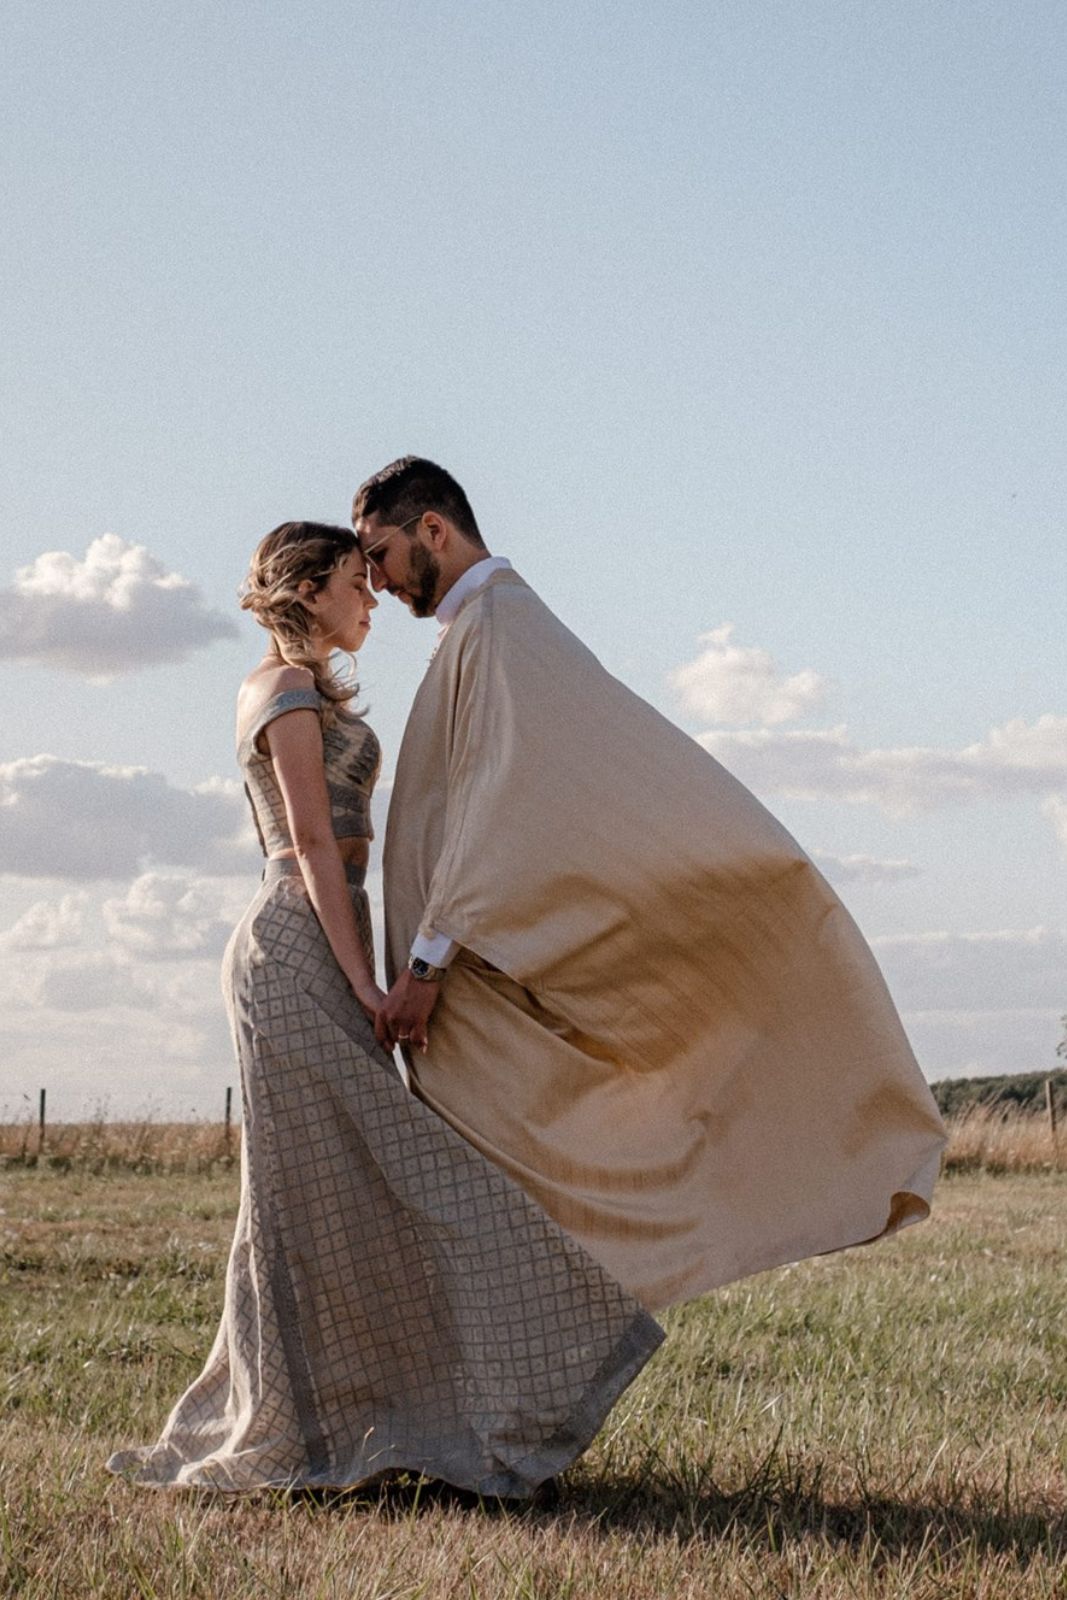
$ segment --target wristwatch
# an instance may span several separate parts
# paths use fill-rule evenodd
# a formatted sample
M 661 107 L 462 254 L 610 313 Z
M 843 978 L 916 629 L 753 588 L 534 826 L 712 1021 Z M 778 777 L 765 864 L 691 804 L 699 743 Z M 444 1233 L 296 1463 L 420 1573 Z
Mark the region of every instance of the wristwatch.
M 434 966 L 421 957 L 411 955 L 408 962 L 408 969 L 414 978 L 420 981 L 440 982 L 446 974 L 448 969 L 446 967 Z

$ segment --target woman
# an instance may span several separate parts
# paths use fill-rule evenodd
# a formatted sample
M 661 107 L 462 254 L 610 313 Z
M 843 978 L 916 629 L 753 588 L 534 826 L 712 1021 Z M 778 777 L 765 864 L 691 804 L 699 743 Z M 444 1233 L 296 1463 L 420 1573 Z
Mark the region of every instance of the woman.
M 203 1371 L 177 1404 L 157 1444 L 117 1453 L 107 1465 L 140 1483 L 240 1490 L 272 1486 L 354 1486 L 393 1469 L 419 1473 L 488 1495 L 525 1496 L 578 1455 L 663 1335 L 651 1318 L 525 1195 L 409 1093 L 374 1038 L 375 1015 L 383 997 L 375 981 L 364 877 L 371 834 L 369 803 L 381 756 L 373 731 L 349 706 L 355 689 L 331 670 L 332 654 L 362 648 L 376 604 L 356 540 L 346 529 L 287 522 L 256 549 L 242 603 L 271 634 L 271 645 L 238 694 L 238 756 L 266 860 L 262 883 L 224 957 L 223 981 L 241 1073 L 244 1120 L 240 1205 L 219 1330 Z

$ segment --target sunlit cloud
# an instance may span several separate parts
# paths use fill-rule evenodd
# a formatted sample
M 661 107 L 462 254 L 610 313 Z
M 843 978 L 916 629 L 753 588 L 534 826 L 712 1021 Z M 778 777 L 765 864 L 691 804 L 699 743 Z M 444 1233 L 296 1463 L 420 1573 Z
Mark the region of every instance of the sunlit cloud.
M 803 800 L 834 799 L 856 804 L 875 804 L 893 816 L 906 816 L 972 800 L 1032 796 L 1058 799 L 1049 812 L 1058 828 L 1067 810 L 1061 797 L 1067 789 L 1067 717 L 1045 714 L 1029 725 L 1019 718 L 992 730 L 984 739 L 958 749 L 919 746 L 863 749 L 851 741 L 844 726 L 814 730 L 749 729 L 733 732 L 713 730 L 699 735 L 699 742 L 738 777 L 759 793 L 776 793 Z
M 884 859 L 862 854 L 839 856 L 816 850 L 812 854 L 820 869 L 831 882 L 837 884 L 853 883 L 878 884 L 897 882 L 914 878 L 921 875 L 922 869 L 907 859 L 896 858 Z
M 55 667 L 101 683 L 152 664 L 185 660 L 196 650 L 216 640 L 237 636 L 236 621 L 208 605 L 196 585 L 167 568 L 142 545 L 129 543 L 112 532 L 93 540 L 82 559 L 66 551 L 47 552 L 17 571 L 11 588 L 0 592 L 0 658 Z
M 41 900 L 30 906 L 9 929 L 0 931 L 0 950 L 15 951 L 55 949 L 78 945 L 82 936 L 87 898 L 83 892 L 64 893 L 58 900 Z
M 823 701 L 828 687 L 826 680 L 809 668 L 788 676 L 781 671 L 770 653 L 760 648 L 740 645 L 733 641 L 734 624 L 726 624 L 699 637 L 703 649 L 695 659 L 672 672 L 668 680 L 689 712 L 718 724 L 739 725 L 750 723 L 775 726 L 804 716 Z
M 134 880 L 123 895 L 105 900 L 102 907 L 102 923 L 113 949 L 144 960 L 182 960 L 190 957 L 219 958 L 249 898 L 248 881 L 149 872 Z
M 1067 799 L 1058 796 L 1054 796 L 1046 801 L 1042 809 L 1051 820 L 1062 851 L 1063 856 L 1067 860 Z

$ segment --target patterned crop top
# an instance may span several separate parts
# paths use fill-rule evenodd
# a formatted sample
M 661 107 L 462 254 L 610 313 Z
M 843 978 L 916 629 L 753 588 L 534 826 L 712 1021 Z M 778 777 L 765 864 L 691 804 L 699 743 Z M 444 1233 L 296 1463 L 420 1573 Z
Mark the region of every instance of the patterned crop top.
M 380 744 L 372 729 L 357 715 L 337 705 L 329 722 L 323 725 L 324 762 L 334 837 L 373 837 L 370 812 L 371 795 L 381 766 Z M 237 755 L 264 856 L 293 847 L 284 804 L 271 756 L 257 749 L 256 740 L 264 728 L 283 713 L 299 709 L 322 711 L 322 698 L 314 688 L 288 690 L 274 696 L 259 709 L 239 743 Z

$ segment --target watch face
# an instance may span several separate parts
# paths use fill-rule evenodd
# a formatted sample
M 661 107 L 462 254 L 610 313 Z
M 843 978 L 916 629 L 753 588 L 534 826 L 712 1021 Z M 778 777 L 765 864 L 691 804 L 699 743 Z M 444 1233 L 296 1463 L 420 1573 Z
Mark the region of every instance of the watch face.
M 425 959 L 419 958 L 413 958 L 410 963 L 410 967 L 413 974 L 417 977 L 425 977 L 429 971 L 429 966 Z

